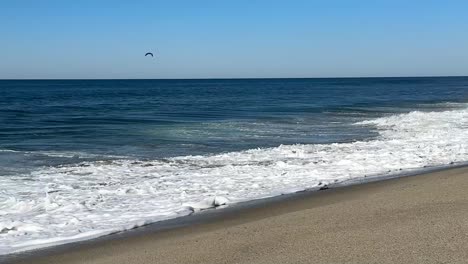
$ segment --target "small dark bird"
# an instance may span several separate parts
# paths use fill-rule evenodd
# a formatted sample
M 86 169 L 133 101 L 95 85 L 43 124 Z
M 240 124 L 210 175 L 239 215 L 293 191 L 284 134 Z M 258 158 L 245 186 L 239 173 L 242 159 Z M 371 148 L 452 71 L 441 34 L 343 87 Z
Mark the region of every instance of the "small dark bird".
M 149 52 L 145 54 L 145 57 L 149 55 L 151 55 L 151 57 L 154 57 L 153 53 Z

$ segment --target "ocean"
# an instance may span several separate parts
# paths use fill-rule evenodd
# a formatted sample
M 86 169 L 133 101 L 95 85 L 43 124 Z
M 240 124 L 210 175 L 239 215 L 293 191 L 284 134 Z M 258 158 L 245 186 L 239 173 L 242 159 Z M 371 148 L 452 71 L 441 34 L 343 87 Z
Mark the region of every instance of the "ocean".
M 364 78 L 155 80 L 0 80 L 0 254 L 4 254 L 92 238 L 130 229 L 150 223 L 187 215 L 200 210 L 305 190 L 316 190 L 330 185 L 368 177 L 383 177 L 432 168 L 465 164 L 468 160 L 468 77 L 433 77 L 429 78 Z

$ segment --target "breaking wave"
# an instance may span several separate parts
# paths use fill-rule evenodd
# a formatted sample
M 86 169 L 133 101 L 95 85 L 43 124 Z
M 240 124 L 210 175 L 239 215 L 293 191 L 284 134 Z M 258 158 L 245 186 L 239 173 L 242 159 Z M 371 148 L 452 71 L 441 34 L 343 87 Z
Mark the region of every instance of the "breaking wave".
M 205 156 L 186 156 L 155 160 L 126 159 L 82 162 L 78 164 L 42 168 L 26 174 L 0 178 L 0 253 L 5 254 L 35 248 L 91 238 L 137 227 L 145 224 L 186 215 L 198 210 L 320 187 L 328 184 L 366 177 L 396 174 L 425 167 L 443 166 L 468 161 L 468 108 L 439 112 L 413 112 L 358 122 L 354 126 L 365 126 L 378 133 L 378 137 L 369 140 L 346 143 L 295 145 L 282 145 L 274 148 L 256 149 Z

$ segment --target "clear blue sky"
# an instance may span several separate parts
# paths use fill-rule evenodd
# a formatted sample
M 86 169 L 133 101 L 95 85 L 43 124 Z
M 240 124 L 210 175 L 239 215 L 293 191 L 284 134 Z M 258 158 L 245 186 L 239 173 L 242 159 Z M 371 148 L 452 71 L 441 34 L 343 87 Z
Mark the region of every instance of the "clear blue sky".
M 401 76 L 468 75 L 468 1 L 367 0 L 345 1 L 322 0 L 318 1 L 272 1 L 238 0 L 232 1 L 212 0 L 168 1 L 40 0 L 0 0 L 0 79 L 7 78 L 151 78 L 296 77 L 373 76 Z M 156 56 L 155 60 L 143 55 L 148 51 L 153 51 Z

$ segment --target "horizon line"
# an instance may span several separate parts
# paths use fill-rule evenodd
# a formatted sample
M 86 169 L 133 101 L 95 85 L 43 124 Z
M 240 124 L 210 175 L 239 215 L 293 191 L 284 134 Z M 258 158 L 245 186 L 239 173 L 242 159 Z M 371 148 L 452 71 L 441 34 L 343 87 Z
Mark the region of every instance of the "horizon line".
M 468 77 L 468 75 L 422 75 L 418 76 L 349 76 L 327 77 L 217 77 L 183 78 L 1 78 L 0 81 L 38 81 L 45 80 L 43 81 L 64 80 L 64 81 L 68 80 L 72 81 L 73 80 L 246 80 L 253 79 L 251 80 L 272 79 L 356 79 L 389 78 L 451 78 Z

